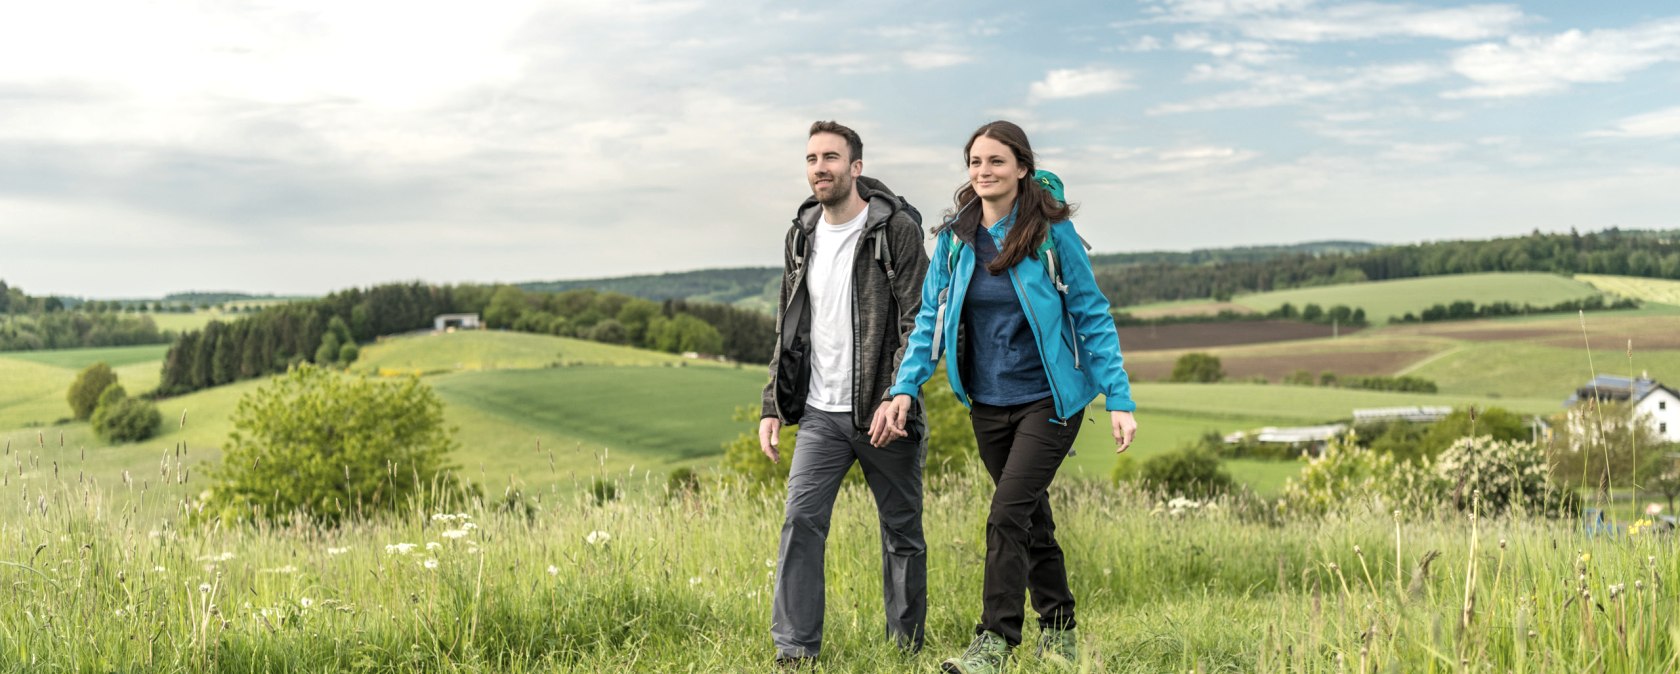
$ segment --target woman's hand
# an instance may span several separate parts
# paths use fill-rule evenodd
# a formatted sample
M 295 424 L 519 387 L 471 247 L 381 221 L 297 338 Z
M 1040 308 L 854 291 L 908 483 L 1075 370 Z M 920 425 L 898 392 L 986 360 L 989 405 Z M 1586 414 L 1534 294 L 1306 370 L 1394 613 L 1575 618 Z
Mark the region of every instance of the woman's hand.
M 1126 451 L 1135 439 L 1137 428 L 1137 423 L 1132 413 L 1124 411 L 1111 411 L 1111 417 L 1112 433 L 1117 445 L 1116 453 L 1122 453 Z
M 879 406 L 871 423 L 870 434 L 871 445 L 882 447 L 895 440 L 906 436 L 905 425 L 911 401 L 910 395 L 900 394 Z

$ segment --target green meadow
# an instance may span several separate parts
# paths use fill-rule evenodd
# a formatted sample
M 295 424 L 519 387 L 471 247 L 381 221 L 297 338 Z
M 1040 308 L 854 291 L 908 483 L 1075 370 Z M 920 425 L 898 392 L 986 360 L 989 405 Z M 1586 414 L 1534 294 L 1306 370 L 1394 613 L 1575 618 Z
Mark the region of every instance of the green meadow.
M 1418 313 L 1434 304 L 1448 304 L 1457 300 L 1469 300 L 1479 305 L 1497 302 L 1509 302 L 1516 305 L 1550 306 L 1560 302 L 1590 297 L 1597 292 L 1591 285 L 1562 276 L 1539 273 L 1488 273 L 1430 277 L 1295 289 L 1236 296 L 1232 302 L 1260 312 L 1272 311 L 1287 302 L 1299 309 L 1307 304 L 1317 304 L 1326 309 L 1338 304 L 1364 309 L 1369 322 L 1380 324 L 1409 312 Z

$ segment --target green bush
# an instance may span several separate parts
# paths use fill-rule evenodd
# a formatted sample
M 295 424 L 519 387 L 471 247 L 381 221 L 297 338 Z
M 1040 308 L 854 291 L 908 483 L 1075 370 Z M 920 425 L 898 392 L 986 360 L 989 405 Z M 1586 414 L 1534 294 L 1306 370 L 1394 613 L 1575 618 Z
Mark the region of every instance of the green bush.
M 101 395 L 91 418 L 91 426 L 97 436 L 108 442 L 117 443 L 137 442 L 148 439 L 156 435 L 162 424 L 161 414 L 152 402 L 128 397 L 123 387 L 112 383 Z
M 666 494 L 669 499 L 697 498 L 701 492 L 701 484 L 699 476 L 691 467 L 679 467 L 669 474 L 666 485 Z
M 595 506 L 602 506 L 607 503 L 618 499 L 618 487 L 616 482 L 608 479 L 597 477 L 591 482 L 590 493 Z
M 68 390 L 67 397 L 75 420 L 89 420 L 95 409 L 100 395 L 109 387 L 116 384 L 118 379 L 108 364 L 101 361 L 87 367 L 80 372 Z
M 1225 493 L 1233 488 L 1234 482 L 1228 472 L 1224 470 L 1218 457 L 1214 454 L 1198 447 L 1190 446 L 1143 460 L 1137 468 L 1135 480 L 1140 487 L 1167 496 L 1179 496 L 1191 498 L 1200 498 Z
M 1403 509 L 1409 512 L 1432 510 L 1439 499 L 1440 487 L 1429 469 L 1397 460 L 1393 455 L 1381 453 L 1359 446 L 1356 435 L 1351 433 L 1331 440 L 1323 451 L 1304 466 L 1299 475 L 1286 483 L 1280 507 L 1285 513 L 1293 515 L 1321 515 L 1357 507 L 1368 507 L 1380 511 Z
M 416 378 L 392 384 L 345 376 L 324 368 L 305 364 L 242 397 L 232 416 L 233 425 L 221 462 L 209 470 L 214 482 L 200 509 L 201 516 L 230 522 L 256 519 L 277 521 L 298 512 L 323 525 L 334 525 L 348 518 L 398 509 L 412 497 L 432 489 L 434 498 L 457 493 L 457 481 L 444 461 L 455 446 L 452 429 L 444 425 L 442 403 L 432 390 Z
M 1199 352 L 1190 352 L 1178 358 L 1170 376 L 1171 382 L 1211 383 L 1221 381 L 1225 376 L 1221 362 L 1217 357 L 1207 353 Z

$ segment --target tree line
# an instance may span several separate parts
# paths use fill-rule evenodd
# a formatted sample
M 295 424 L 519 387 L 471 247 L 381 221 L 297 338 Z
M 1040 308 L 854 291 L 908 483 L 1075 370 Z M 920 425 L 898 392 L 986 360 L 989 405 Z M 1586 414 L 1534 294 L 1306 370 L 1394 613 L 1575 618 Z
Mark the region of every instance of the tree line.
M 659 303 L 615 293 L 581 290 L 556 293 L 532 293 L 510 285 L 436 286 L 410 282 L 339 291 L 319 299 L 276 305 L 229 322 L 213 321 L 203 329 L 183 333 L 166 354 L 158 395 L 171 396 L 242 380 L 285 372 L 296 364 L 346 365 L 359 355 L 355 345 L 383 336 L 433 328 L 434 317 L 447 313 L 478 313 L 490 328 L 556 335 L 668 351 L 720 355 L 743 362 L 765 362 L 775 341 L 773 320 L 758 312 L 726 306 L 673 300 Z
M 1525 236 L 1472 241 L 1447 241 L 1385 247 L 1362 252 L 1282 255 L 1263 259 L 1218 261 L 1201 264 L 1154 262 L 1096 265 L 1095 272 L 1099 286 L 1116 306 L 1128 306 L 1150 302 L 1210 298 L 1225 301 L 1237 293 L 1454 274 L 1501 272 L 1585 273 L 1680 279 L 1680 231 L 1621 230 L 1614 228 L 1592 233 L 1543 234 L 1537 231 Z
M 129 315 L 114 312 L 71 310 L 62 298 L 30 296 L 0 280 L 0 351 L 18 351 L 139 345 L 168 343 L 173 337 L 173 333 L 161 331 L 150 317 Z

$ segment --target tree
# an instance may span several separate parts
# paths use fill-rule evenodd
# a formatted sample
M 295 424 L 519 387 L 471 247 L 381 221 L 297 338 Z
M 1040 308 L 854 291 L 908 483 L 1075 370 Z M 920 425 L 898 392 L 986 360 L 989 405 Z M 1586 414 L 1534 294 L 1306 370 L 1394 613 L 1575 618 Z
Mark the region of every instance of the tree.
M 96 407 L 100 396 L 108 387 L 117 384 L 117 377 L 108 364 L 101 361 L 87 367 L 79 373 L 69 389 L 67 398 L 73 413 L 73 418 L 77 420 L 89 420 Z
M 1215 356 L 1202 352 L 1191 352 L 1183 355 L 1176 361 L 1169 381 L 1178 382 L 1211 383 L 1221 381 L 1224 377 L 1221 361 Z
M 328 332 L 322 337 L 313 362 L 322 365 L 328 365 L 336 363 L 341 350 L 338 336 L 332 332 Z
M 241 398 L 233 414 L 233 426 L 221 462 L 210 469 L 214 484 L 203 504 L 202 514 L 225 522 L 253 520 L 277 521 L 298 512 L 323 525 L 335 525 L 348 518 L 394 510 L 431 488 L 451 492 L 458 485 L 445 459 L 455 446 L 453 429 L 444 425 L 442 402 L 431 389 L 414 377 L 393 385 L 344 375 L 305 363 Z
M 102 393 L 97 406 L 91 418 L 91 425 L 96 435 L 109 442 L 116 443 L 138 442 L 153 437 L 161 427 L 161 415 L 154 404 L 148 401 L 128 397 L 121 385 L 113 384 Z

